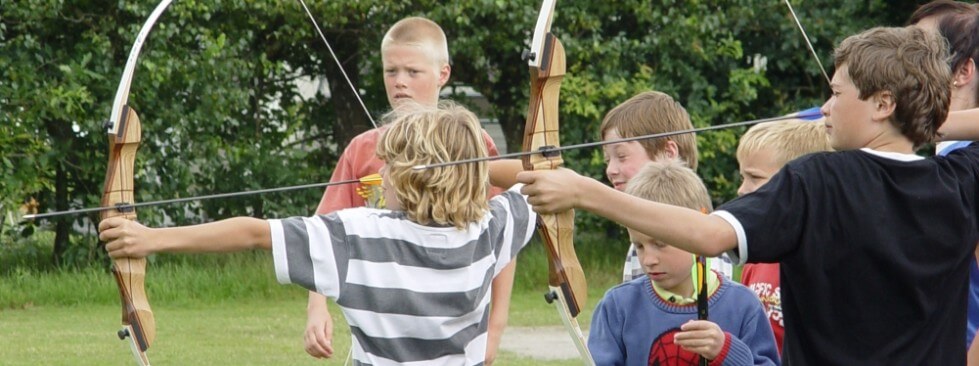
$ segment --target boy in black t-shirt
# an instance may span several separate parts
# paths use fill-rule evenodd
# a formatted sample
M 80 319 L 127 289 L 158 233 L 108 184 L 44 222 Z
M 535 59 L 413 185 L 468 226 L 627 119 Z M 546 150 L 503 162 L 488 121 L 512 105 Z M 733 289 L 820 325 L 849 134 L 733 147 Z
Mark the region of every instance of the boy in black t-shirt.
M 529 184 L 522 189 L 538 212 L 560 211 L 572 207 L 583 208 L 688 251 L 704 255 L 716 255 L 729 250 L 744 262 L 781 262 L 782 298 L 785 326 L 783 361 L 793 365 L 919 364 L 964 365 L 965 350 L 960 341 L 964 333 L 968 263 L 978 238 L 976 209 L 979 186 L 979 148 L 974 145 L 946 156 L 925 159 L 913 154 L 916 147 L 938 138 L 937 130 L 948 114 L 951 79 L 944 44 L 934 34 L 911 28 L 875 28 L 845 39 L 835 52 L 836 73 L 831 84 L 833 95 L 822 108 L 829 137 L 836 152 L 812 154 L 789 163 L 759 190 L 729 202 L 710 215 L 670 205 L 638 200 L 568 170 L 520 173 L 517 180 Z M 973 139 L 967 126 L 956 138 Z

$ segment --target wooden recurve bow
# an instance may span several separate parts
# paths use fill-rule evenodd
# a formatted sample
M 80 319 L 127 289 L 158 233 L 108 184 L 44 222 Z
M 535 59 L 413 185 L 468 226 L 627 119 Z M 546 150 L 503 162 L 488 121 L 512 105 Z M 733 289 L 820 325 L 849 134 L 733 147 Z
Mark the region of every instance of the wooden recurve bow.
M 141 140 L 141 125 L 138 115 L 128 104 L 128 96 L 135 67 L 143 42 L 157 20 L 170 4 L 172 0 L 163 0 L 157 6 L 143 25 L 130 52 L 113 104 L 110 116 L 105 126 L 109 141 L 108 165 L 101 203 L 101 207 L 117 207 L 117 209 L 101 211 L 101 219 L 120 216 L 132 220 L 136 219 L 135 209 L 126 205 L 135 203 L 133 188 L 135 155 Z M 119 339 L 128 340 L 135 360 L 138 365 L 150 365 L 146 352 L 155 339 L 155 321 L 144 288 L 146 265 L 146 258 L 117 258 L 113 260 L 112 270 L 119 289 L 122 306 L 122 328 L 118 333 Z
M 566 71 L 565 53 L 562 44 L 550 31 L 552 18 L 556 0 L 544 0 L 535 28 L 530 50 L 525 53 L 530 69 L 530 98 L 523 147 L 524 151 L 542 151 L 542 153 L 522 157 L 524 170 L 536 170 L 557 169 L 564 163 L 559 153 L 547 153 L 547 149 L 560 146 L 559 135 L 558 103 L 561 83 Z M 549 272 L 549 291 L 546 296 L 547 301 L 554 304 L 586 366 L 594 364 L 581 330 L 576 319 L 587 299 L 586 279 L 573 247 L 574 211 L 569 210 L 558 214 L 539 215 L 538 220 L 538 229 L 546 248 Z

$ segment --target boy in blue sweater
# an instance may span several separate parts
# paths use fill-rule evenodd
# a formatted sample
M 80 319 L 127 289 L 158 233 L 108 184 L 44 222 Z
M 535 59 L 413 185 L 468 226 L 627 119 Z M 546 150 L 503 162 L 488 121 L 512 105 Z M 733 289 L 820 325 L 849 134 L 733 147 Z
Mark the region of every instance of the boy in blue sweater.
M 713 272 L 708 275 L 709 308 L 710 320 L 697 320 L 697 309 L 692 275 L 693 255 L 635 230 L 628 229 L 629 236 L 636 249 L 645 276 L 640 277 L 609 290 L 595 311 L 587 345 L 598 365 L 696 365 L 700 357 L 710 360 L 712 365 L 778 365 L 779 361 L 773 333 L 762 305 L 750 290 Z M 711 210 L 711 202 L 706 188 L 697 174 L 675 159 L 647 164 L 628 184 L 627 193 L 640 198 L 700 210 Z

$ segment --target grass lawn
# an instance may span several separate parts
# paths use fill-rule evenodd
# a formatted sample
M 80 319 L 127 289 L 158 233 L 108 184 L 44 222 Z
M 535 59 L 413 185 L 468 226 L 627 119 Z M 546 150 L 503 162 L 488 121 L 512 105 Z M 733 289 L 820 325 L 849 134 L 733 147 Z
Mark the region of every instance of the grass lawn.
M 349 330 L 341 319 L 335 326 L 335 344 L 338 359 L 323 362 L 312 359 L 303 351 L 301 334 L 305 326 L 304 301 L 298 300 L 259 300 L 186 306 L 175 309 L 159 303 L 154 310 L 157 321 L 157 339 L 147 354 L 154 365 L 288 365 L 341 364 L 349 349 Z M 0 311 L 0 365 L 129 365 L 133 362 L 126 342 L 121 341 L 114 335 L 118 328 L 117 307 L 106 305 L 76 305 L 59 307 L 38 306 L 25 309 Z M 514 312 L 512 319 L 539 319 L 536 324 L 559 325 L 560 321 L 549 306 L 531 305 L 528 292 L 514 303 L 514 309 L 528 305 L 539 310 Z M 570 360 L 546 362 L 503 352 L 497 362 L 502 365 L 579 365 L 580 361 Z M 523 325 L 511 320 L 512 326 Z
M 335 317 L 335 359 L 325 361 L 312 359 L 303 351 L 302 336 L 305 326 L 305 291 L 297 287 L 276 285 L 268 253 L 241 254 L 229 260 L 216 257 L 203 257 L 184 263 L 167 259 L 148 268 L 147 289 L 156 319 L 157 337 L 148 354 L 154 365 L 342 365 L 349 349 L 349 331 L 336 306 L 330 306 Z M 120 314 L 115 286 L 110 274 L 94 269 L 77 272 L 43 272 L 17 271 L 0 277 L 0 365 L 131 365 L 133 361 L 127 344 L 116 337 Z M 509 319 L 509 326 L 560 326 L 561 322 L 552 305 L 543 302 L 546 268 L 542 251 L 538 245 L 521 254 Z M 583 328 L 587 328 L 593 308 L 607 288 L 617 283 L 620 269 L 615 267 L 614 260 L 596 261 L 594 255 L 585 265 L 589 281 L 589 301 L 579 320 Z M 581 365 L 579 360 L 543 361 L 503 352 L 498 357 L 499 365 Z

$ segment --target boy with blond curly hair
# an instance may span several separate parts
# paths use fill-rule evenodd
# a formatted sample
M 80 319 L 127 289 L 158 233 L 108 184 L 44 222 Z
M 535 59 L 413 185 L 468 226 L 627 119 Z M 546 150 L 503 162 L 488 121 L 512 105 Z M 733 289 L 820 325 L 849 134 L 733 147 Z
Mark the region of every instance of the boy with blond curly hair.
M 459 106 L 435 109 L 426 107 L 402 111 L 377 144 L 377 155 L 386 163 L 381 170 L 387 209 L 355 208 L 312 217 L 266 220 L 242 217 L 187 227 L 151 229 L 121 218 L 107 219 L 100 223 L 100 235 L 111 257 L 141 257 L 158 252 L 226 252 L 250 249 L 272 250 L 277 278 L 282 283 L 293 283 L 335 299 L 344 312 L 353 336 L 352 356 L 356 364 L 391 364 L 420 363 L 440 365 L 482 365 L 485 361 L 488 311 L 491 295 L 490 280 L 500 274 L 532 237 L 536 217 L 516 188 L 487 201 L 489 177 L 486 163 L 468 164 L 423 171 L 412 170 L 414 165 L 487 156 L 476 115 Z
M 449 80 L 451 72 L 447 39 L 444 32 L 437 23 L 423 17 L 407 17 L 395 23 L 384 36 L 381 43 L 381 55 L 385 88 L 389 104 L 395 110 L 390 116 L 396 116 L 396 111 L 402 104 L 413 103 L 434 107 L 438 103 L 440 90 Z M 352 139 L 340 157 L 331 177 L 331 182 L 354 180 L 378 173 L 383 163 L 375 154 L 376 144 L 388 126 L 381 126 L 358 135 Z M 307 309 L 307 326 L 304 335 L 305 350 L 311 355 L 320 358 L 329 358 L 333 355 L 332 338 L 332 319 L 328 311 L 326 298 L 313 290 L 309 295 Z M 494 280 L 495 290 L 491 308 L 487 364 L 492 364 L 507 320 L 515 263 Z M 316 210 L 317 214 L 325 214 L 347 208 L 366 206 L 366 202 L 353 185 L 336 185 L 327 188 Z M 486 147 L 489 155 L 499 155 L 492 140 L 485 131 L 481 131 L 482 142 Z M 491 187 L 489 195 L 496 195 L 503 190 Z

